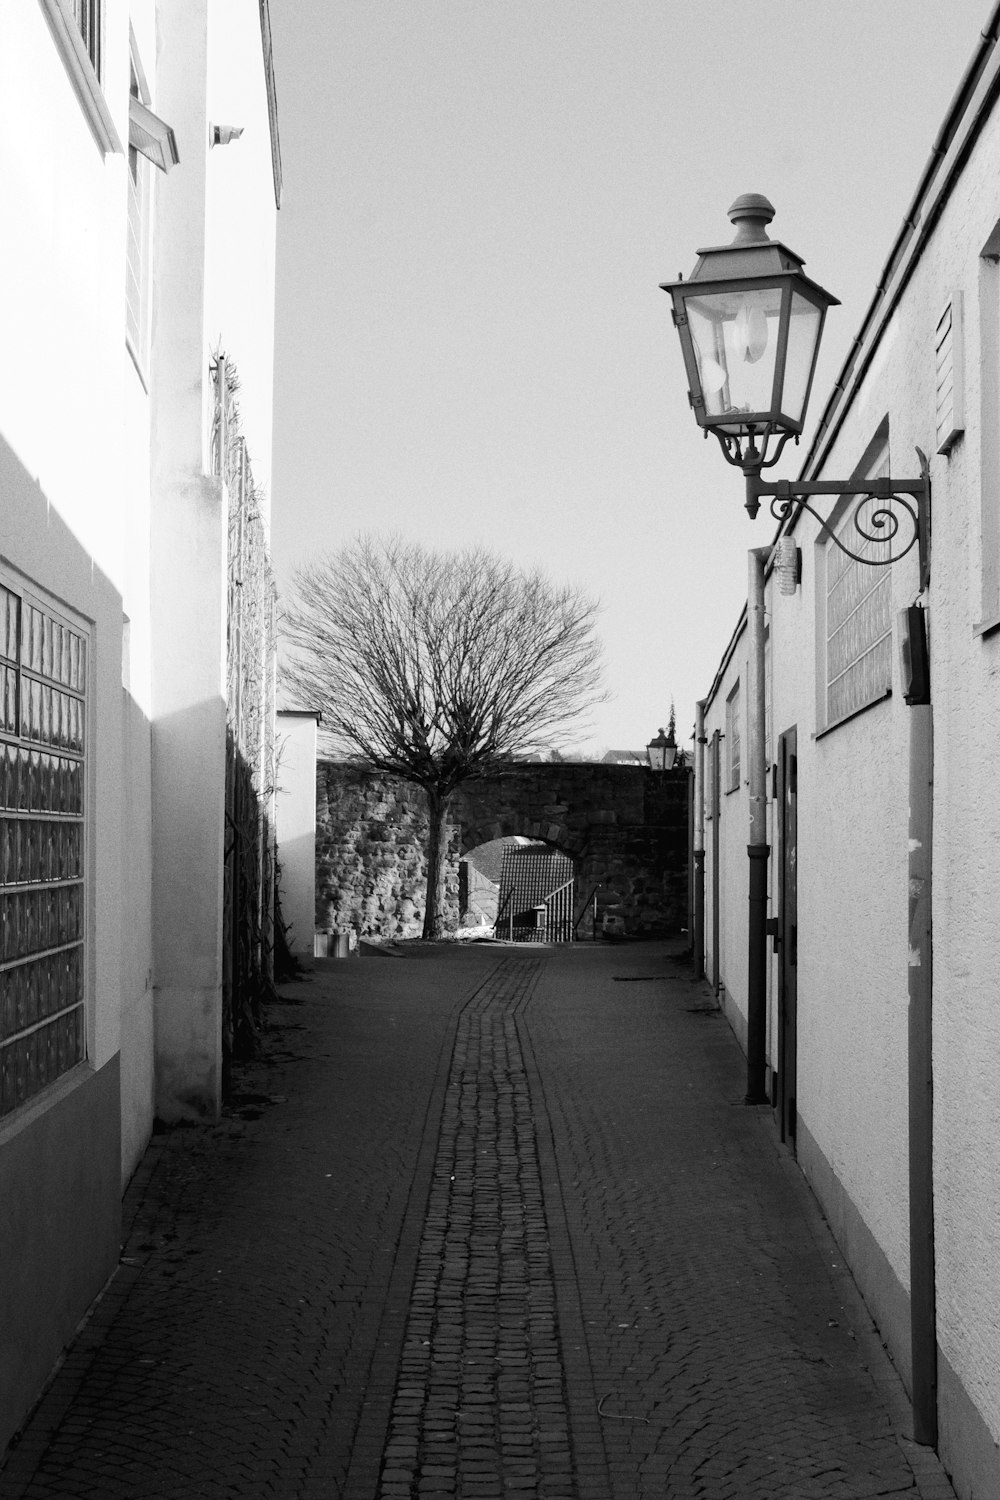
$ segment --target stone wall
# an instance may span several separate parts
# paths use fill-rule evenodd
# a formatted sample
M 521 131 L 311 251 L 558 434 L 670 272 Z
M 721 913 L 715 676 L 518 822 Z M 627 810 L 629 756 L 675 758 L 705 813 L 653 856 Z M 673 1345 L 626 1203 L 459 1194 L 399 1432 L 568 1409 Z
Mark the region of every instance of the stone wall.
M 468 783 L 453 798 L 453 822 L 446 863 L 445 926 L 453 930 L 459 923 L 458 860 L 463 854 L 489 840 L 517 834 L 545 841 L 574 858 L 578 917 L 582 915 L 596 886 L 599 907 L 613 906 L 624 914 L 629 933 L 641 936 L 677 935 L 687 922 L 688 775 L 684 770 L 658 775 L 638 765 L 515 763 L 494 776 Z M 332 762 L 320 762 L 317 769 L 317 929 L 329 931 L 354 929 L 360 936 L 419 937 L 424 917 L 426 812 L 423 792 L 393 778 Z M 580 935 L 589 935 L 589 922 L 580 921 Z
M 425 850 L 428 822 L 423 790 L 380 773 L 363 771 L 338 763 L 320 761 L 317 766 L 316 923 L 318 931 L 355 931 L 358 935 L 388 938 L 419 936 L 422 932 L 426 886 Z M 458 858 L 457 833 L 453 832 L 447 853 L 444 913 L 447 928 L 454 929 L 458 922 Z

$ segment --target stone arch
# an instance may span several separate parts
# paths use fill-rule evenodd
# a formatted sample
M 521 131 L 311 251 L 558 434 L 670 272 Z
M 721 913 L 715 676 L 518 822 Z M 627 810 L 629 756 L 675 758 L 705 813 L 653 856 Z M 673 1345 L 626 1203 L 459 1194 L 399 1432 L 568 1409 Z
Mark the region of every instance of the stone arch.
M 488 820 L 461 822 L 459 842 L 460 858 L 481 845 L 501 838 L 521 836 L 549 844 L 578 861 L 583 851 L 584 840 L 581 834 L 570 829 L 564 823 L 533 819 L 522 813 L 510 813 Z
M 687 877 L 688 774 L 684 769 L 656 776 L 642 766 L 607 763 L 523 763 L 515 763 L 457 789 L 451 806 L 444 903 L 446 920 L 458 922 L 458 860 L 477 845 L 513 835 L 539 840 L 571 856 L 583 907 L 595 886 L 620 905 L 632 934 L 649 935 L 678 931 L 686 917 Z M 426 890 L 426 800 L 416 789 L 384 774 L 324 761 L 318 767 L 317 834 L 317 927 L 324 932 L 350 927 L 363 936 L 418 936 Z

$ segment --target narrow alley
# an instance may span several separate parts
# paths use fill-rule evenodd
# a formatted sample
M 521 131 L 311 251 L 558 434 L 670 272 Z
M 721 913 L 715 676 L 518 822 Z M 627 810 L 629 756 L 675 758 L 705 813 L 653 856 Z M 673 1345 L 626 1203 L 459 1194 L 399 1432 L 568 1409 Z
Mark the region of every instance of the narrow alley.
M 1 1500 L 181 1500 L 394 1500 L 528 1496 L 565 1500 L 858 1500 L 876 1496 L 942 1500 L 954 1494 L 934 1454 L 909 1442 L 909 1404 L 803 1179 L 776 1141 L 770 1112 L 743 1106 L 743 1057 L 709 993 L 665 943 L 547 948 L 411 944 L 403 956 L 326 963 L 282 992 L 262 1059 L 242 1071 L 230 1109 L 218 1126 L 158 1133 L 126 1197 L 121 1266 L 0 1473 Z

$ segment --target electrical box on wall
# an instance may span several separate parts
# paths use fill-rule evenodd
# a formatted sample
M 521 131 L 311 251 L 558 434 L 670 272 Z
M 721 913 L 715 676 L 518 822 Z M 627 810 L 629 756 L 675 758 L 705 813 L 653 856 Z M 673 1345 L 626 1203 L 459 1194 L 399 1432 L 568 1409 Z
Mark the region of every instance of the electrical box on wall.
M 904 700 L 911 706 L 931 703 L 926 611 L 917 605 L 912 605 L 899 612 L 898 631 L 901 676 Z

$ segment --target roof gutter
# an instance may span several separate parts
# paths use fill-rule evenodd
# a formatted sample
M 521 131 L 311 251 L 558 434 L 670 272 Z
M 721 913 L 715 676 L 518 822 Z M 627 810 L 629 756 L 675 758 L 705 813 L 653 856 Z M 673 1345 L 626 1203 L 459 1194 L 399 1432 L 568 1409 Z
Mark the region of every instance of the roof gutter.
M 998 84 L 997 40 L 1000 33 L 1000 4 L 998 0 L 948 109 L 911 202 L 880 275 L 875 292 L 826 405 L 798 478 L 812 477 L 825 461 L 839 428 L 869 366 L 887 324 L 912 273 L 919 254 L 937 220 L 991 106 Z M 962 123 L 979 92 L 980 97 L 961 142 L 956 147 Z M 951 164 L 933 199 L 932 190 L 948 156 L 954 152 Z M 989 68 L 990 77 L 982 83 Z

